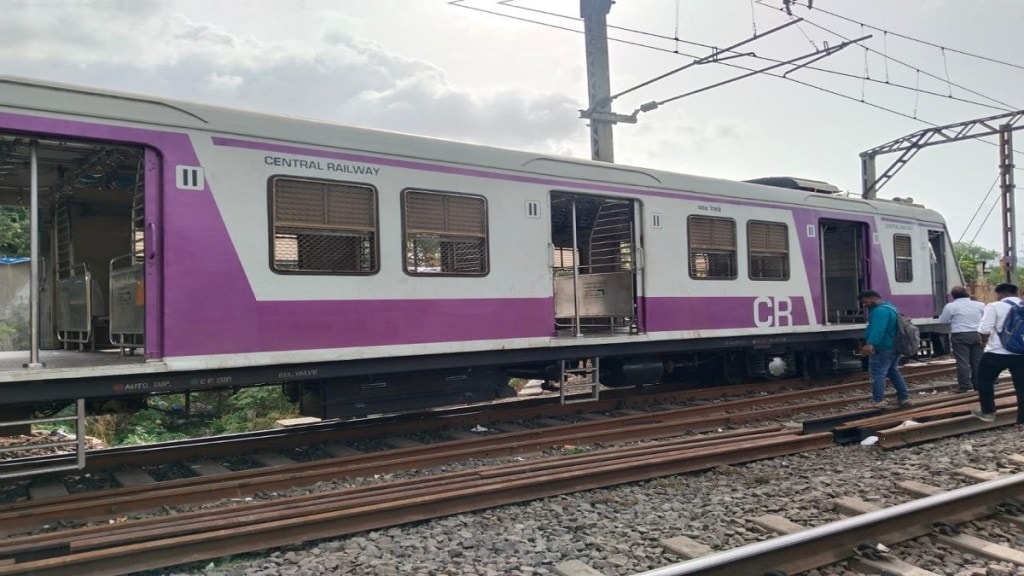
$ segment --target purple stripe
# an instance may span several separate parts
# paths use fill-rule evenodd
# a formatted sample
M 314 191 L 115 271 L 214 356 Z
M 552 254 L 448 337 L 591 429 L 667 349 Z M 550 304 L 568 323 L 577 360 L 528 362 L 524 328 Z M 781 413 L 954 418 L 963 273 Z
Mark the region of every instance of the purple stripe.
M 739 297 L 652 297 L 644 298 L 647 312 L 647 330 L 651 332 L 688 330 L 686 331 L 750 328 L 763 328 L 768 330 L 774 327 L 799 326 L 808 326 L 808 315 L 805 300 L 801 297 L 788 297 L 791 304 L 789 315 L 792 321 L 791 325 L 784 320 L 778 323 L 772 320 L 776 315 L 774 309 L 764 300 L 751 296 Z
M 190 313 L 201 322 L 188 331 L 188 338 L 174 344 L 175 355 L 183 356 L 246 352 L 269 352 L 281 350 L 305 350 L 538 337 L 552 336 L 554 308 L 552 298 L 520 299 L 433 300 L 378 300 L 254 302 L 239 297 L 233 305 L 221 300 L 198 304 Z
M 0 112 L 0 125 L 9 130 L 120 143 L 154 148 L 159 154 L 147 153 L 145 194 L 147 242 L 146 307 L 146 358 L 156 359 L 175 354 L 172 341 L 186 338 L 193 321 L 189 319 L 191 300 L 209 298 L 209 286 L 192 294 L 180 294 L 177 282 L 182 278 L 206 278 L 209 285 L 224 277 L 231 289 L 251 293 L 209 190 L 180 193 L 176 190 L 173 169 L 160 169 L 177 165 L 200 165 L 187 133 L 138 128 Z M 205 227 L 188 226 L 193 219 L 204 221 Z M 162 316 L 168 319 L 160 330 Z M 185 236 L 176 234 L 184 228 Z M 163 190 L 176 192 L 164 195 Z

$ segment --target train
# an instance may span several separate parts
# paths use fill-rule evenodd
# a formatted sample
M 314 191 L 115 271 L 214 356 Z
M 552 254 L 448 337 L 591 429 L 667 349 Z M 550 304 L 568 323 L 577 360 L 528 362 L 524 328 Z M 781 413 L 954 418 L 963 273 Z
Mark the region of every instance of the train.
M 0 415 L 83 400 L 91 412 L 138 408 L 154 395 L 269 385 L 280 386 L 310 417 L 339 418 L 496 400 L 513 395 L 512 378 L 540 379 L 557 388 L 584 371 L 595 386 L 710 385 L 742 379 L 819 375 L 861 366 L 854 351 L 866 320 L 856 298 L 861 289 L 876 289 L 912 318 L 926 336 L 944 331 L 935 321 L 950 287 L 962 281 L 942 215 L 906 199 L 870 200 L 847 196 L 825 183 L 779 176 L 741 182 L 476 145 L 146 96 L 0 76 L 0 205 L 33 207 L 38 236 L 31 297 L 34 343 L 30 350 L 0 352 Z

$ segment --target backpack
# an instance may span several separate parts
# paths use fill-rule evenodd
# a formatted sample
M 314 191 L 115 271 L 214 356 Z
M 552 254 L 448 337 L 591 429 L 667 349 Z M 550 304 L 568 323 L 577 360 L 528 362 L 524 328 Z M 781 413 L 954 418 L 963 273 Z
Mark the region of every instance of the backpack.
M 1024 354 L 1024 303 L 1020 304 L 1015 304 L 1011 302 L 1007 302 L 1010 308 L 1002 327 L 998 334 L 1002 346 L 1009 352 L 1016 354 Z
M 892 306 L 888 307 L 897 313 L 896 332 L 894 339 L 894 347 L 898 355 L 909 358 L 917 356 L 920 348 L 920 331 L 918 327 L 913 324 L 910 318 L 901 313 Z M 1022 310 L 1020 323 L 1022 328 L 1022 332 L 1020 341 L 1022 346 L 1022 350 L 1024 350 L 1024 306 L 1021 306 Z

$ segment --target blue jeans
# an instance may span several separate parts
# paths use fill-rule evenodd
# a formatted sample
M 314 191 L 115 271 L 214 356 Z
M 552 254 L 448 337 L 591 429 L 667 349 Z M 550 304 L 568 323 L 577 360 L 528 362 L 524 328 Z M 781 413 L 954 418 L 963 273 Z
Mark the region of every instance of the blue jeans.
M 874 354 L 868 357 L 868 368 L 872 385 L 872 399 L 876 402 L 884 401 L 885 395 L 885 382 L 886 376 L 891 380 L 897 393 L 897 401 L 901 402 L 909 398 L 909 392 L 905 381 L 899 371 L 898 363 L 899 357 L 894 349 L 880 350 L 876 349 Z

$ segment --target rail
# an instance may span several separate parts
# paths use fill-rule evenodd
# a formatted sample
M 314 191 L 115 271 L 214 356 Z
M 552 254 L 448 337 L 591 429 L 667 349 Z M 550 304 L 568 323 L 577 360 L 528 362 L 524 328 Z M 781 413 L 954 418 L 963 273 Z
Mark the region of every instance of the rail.
M 25 443 L 14 443 L 0 448 L 0 461 L 4 454 L 16 453 L 29 449 L 37 450 L 41 449 L 74 447 L 73 453 L 58 456 L 45 460 L 41 463 L 29 461 L 23 466 L 9 469 L 0 469 L 0 480 L 19 478 L 49 473 L 84 469 L 86 464 L 85 400 L 80 398 L 74 404 L 75 414 L 71 415 L 0 422 L 0 427 L 34 426 L 42 424 L 75 421 L 75 434 L 73 438 L 44 443 L 29 444 Z

